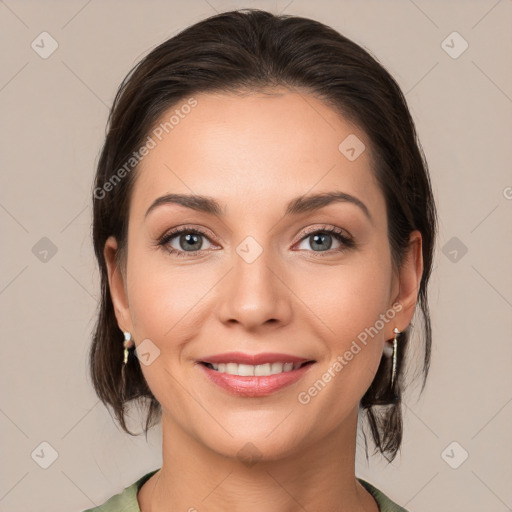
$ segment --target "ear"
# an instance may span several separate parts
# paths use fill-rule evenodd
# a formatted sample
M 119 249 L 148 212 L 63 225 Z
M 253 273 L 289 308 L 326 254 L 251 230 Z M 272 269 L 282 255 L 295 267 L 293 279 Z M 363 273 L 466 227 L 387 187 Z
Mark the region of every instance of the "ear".
M 116 257 L 118 250 L 117 240 L 112 236 L 107 239 L 104 248 L 104 257 L 106 261 L 110 293 L 113 304 L 116 317 L 119 326 L 122 331 L 126 331 L 133 332 L 131 319 L 129 309 L 126 287 L 125 277 L 117 264 Z
M 413 317 L 417 301 L 423 270 L 422 243 L 421 234 L 417 229 L 410 234 L 409 243 L 404 255 L 401 268 L 398 271 L 398 281 L 399 289 L 393 302 L 401 304 L 402 308 L 396 318 L 396 327 L 401 331 L 405 330 L 411 322 Z

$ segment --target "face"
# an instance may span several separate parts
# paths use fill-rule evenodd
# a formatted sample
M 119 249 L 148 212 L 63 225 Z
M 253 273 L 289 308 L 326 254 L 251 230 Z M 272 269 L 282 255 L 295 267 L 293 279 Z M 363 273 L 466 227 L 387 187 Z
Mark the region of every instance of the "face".
M 276 94 L 205 94 L 193 96 L 198 103 L 166 131 L 152 132 L 154 144 L 139 166 L 130 204 L 126 272 L 123 276 L 114 264 L 116 241 L 110 238 L 105 248 L 116 315 L 121 329 L 130 331 L 147 364 L 140 364 L 149 386 L 163 410 L 163 428 L 177 429 L 213 451 L 233 457 L 249 441 L 263 458 L 278 458 L 341 431 L 356 417 L 359 402 L 375 376 L 386 340 L 393 338 L 393 328 L 406 329 L 413 312 L 421 272 L 420 245 L 412 244 L 410 263 L 398 272 L 393 269 L 388 238 L 385 200 L 372 171 L 369 137 L 312 96 L 283 90 Z M 198 196 L 209 201 L 187 201 L 175 195 Z M 168 121 L 178 104 L 161 118 Z M 348 137 L 352 144 L 339 146 Z

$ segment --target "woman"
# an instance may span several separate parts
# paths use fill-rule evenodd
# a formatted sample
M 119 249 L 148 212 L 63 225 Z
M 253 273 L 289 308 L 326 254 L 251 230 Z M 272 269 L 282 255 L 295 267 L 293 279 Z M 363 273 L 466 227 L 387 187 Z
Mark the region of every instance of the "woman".
M 404 510 L 371 484 L 354 476 L 358 414 L 365 413 L 376 448 L 391 461 L 396 455 L 402 440 L 401 397 L 413 315 L 417 309 L 423 316 L 424 354 L 415 339 L 409 350 L 423 359 L 424 386 L 430 359 L 431 333 L 426 290 L 431 270 L 436 230 L 436 212 L 426 165 L 404 97 L 393 78 L 365 50 L 327 26 L 312 20 L 249 9 L 223 13 L 195 24 L 150 52 L 124 80 L 114 102 L 94 187 L 94 245 L 102 276 L 102 302 L 91 351 L 91 371 L 96 392 L 130 434 L 124 417 L 129 403 L 147 403 L 145 431 L 161 419 L 163 464 L 93 511 L 229 510 L 374 512 Z

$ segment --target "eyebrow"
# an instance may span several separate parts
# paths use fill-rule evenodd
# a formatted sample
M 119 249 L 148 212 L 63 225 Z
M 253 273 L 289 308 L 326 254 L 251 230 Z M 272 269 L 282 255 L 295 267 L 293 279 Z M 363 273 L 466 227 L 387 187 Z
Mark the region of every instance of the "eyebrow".
M 287 206 L 285 215 L 295 215 L 318 210 L 333 203 L 349 203 L 353 204 L 363 211 L 366 217 L 373 223 L 372 217 L 366 205 L 359 199 L 352 195 L 338 191 L 300 196 L 290 201 Z M 220 204 L 214 199 L 210 197 L 200 195 L 178 194 L 167 194 L 156 199 L 150 206 L 146 212 L 145 217 L 147 217 L 151 211 L 161 205 L 168 204 L 176 204 L 201 212 L 214 215 L 223 216 L 224 212 Z

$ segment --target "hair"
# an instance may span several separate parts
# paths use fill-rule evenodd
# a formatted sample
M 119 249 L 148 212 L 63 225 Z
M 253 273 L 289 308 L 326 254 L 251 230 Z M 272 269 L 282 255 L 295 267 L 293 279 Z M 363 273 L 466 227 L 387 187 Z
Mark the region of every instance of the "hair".
M 388 236 L 393 267 L 400 268 L 412 230 L 419 230 L 422 236 L 423 270 L 417 300 L 422 317 L 423 351 L 421 370 L 423 392 L 430 364 L 432 335 L 427 296 L 427 285 L 431 273 L 437 225 L 437 215 L 426 162 L 404 95 L 393 78 L 369 52 L 328 26 L 310 19 L 288 15 L 277 15 L 257 9 L 241 9 L 216 15 L 194 24 L 156 47 L 129 72 L 118 89 L 108 120 L 105 140 L 98 162 L 93 195 L 93 244 L 101 275 L 101 299 L 90 352 L 90 370 L 95 391 L 126 432 L 132 435 L 126 424 L 125 417 L 129 401 L 147 406 L 145 432 L 160 420 L 161 408 L 148 386 L 137 358 L 131 356 L 125 368 L 126 382 L 122 378 L 122 333 L 117 323 L 111 298 L 104 249 L 107 238 L 114 235 L 118 245 L 117 261 L 123 274 L 126 269 L 127 232 L 130 202 L 137 166 L 122 175 L 119 171 L 142 145 L 159 119 L 170 108 L 193 94 L 251 92 L 284 88 L 313 95 L 363 131 L 369 137 L 375 175 L 385 198 L 388 221 Z M 375 446 L 391 463 L 402 443 L 401 389 L 404 385 L 405 359 L 411 333 L 410 326 L 401 334 L 397 359 L 397 373 L 394 390 L 390 388 L 391 358 L 383 354 L 376 376 L 359 404 L 367 416 Z

